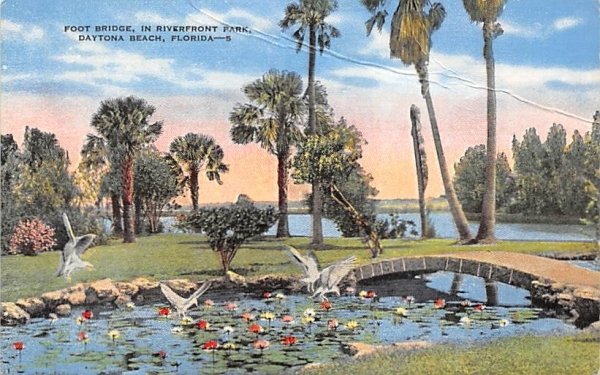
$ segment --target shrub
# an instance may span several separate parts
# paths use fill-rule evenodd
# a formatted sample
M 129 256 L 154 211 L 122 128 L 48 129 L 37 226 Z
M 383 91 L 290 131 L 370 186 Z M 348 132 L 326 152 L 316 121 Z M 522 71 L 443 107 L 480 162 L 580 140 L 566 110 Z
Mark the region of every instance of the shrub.
M 241 245 L 248 239 L 266 232 L 275 222 L 278 219 L 273 207 L 268 207 L 264 209 L 257 208 L 251 203 L 244 202 L 239 204 L 234 204 L 229 207 L 209 208 L 202 208 L 191 213 L 187 219 L 187 225 L 197 230 L 204 232 L 208 238 L 212 250 L 218 253 L 224 273 L 228 271 L 231 263 Z
M 27 255 L 37 255 L 39 252 L 51 250 L 56 243 L 54 237 L 55 231 L 38 218 L 34 218 L 20 221 L 11 237 L 9 247 L 9 253 L 15 254 L 20 253 Z
M 405 220 L 400 218 L 398 214 L 390 214 L 390 219 L 377 220 L 376 225 L 376 229 L 379 236 L 383 239 L 391 239 L 402 238 L 406 236 L 407 232 L 414 236 L 418 234 L 415 223 L 411 220 Z

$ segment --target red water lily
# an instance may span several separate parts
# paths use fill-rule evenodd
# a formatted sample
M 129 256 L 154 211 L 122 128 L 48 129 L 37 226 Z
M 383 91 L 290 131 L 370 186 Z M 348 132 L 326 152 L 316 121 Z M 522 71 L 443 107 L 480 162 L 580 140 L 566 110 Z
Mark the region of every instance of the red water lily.
M 20 352 L 25 348 L 25 344 L 21 341 L 18 341 L 13 343 L 13 348 L 18 351 Z
M 218 349 L 219 345 L 217 341 L 215 340 L 209 340 L 202 345 L 202 349 L 206 351 L 213 351 L 217 349 Z
M 330 319 L 329 321 L 328 319 L 327 326 L 328 330 L 333 330 L 333 331 L 337 330 L 337 328 L 339 324 L 337 320 L 335 319 Z
M 164 360 L 167 356 L 167 352 L 163 350 L 161 350 L 153 354 L 153 356 L 156 357 L 161 358 L 159 359 Z
M 320 306 L 327 311 L 329 311 L 332 307 L 332 303 L 330 301 L 326 300 L 325 300 L 320 303 Z
M 238 307 L 236 303 L 232 302 L 227 302 L 225 305 L 225 309 L 229 311 L 233 311 L 237 309 Z
M 294 320 L 293 316 L 289 315 L 285 315 L 282 317 L 282 321 L 285 323 L 287 323 L 289 324 L 293 322 L 294 322 Z
M 434 301 L 434 308 L 437 309 L 442 309 L 446 306 L 446 302 L 444 299 L 440 298 L 436 298 Z
M 171 312 L 170 308 L 166 307 L 165 307 L 158 309 L 158 314 L 161 316 L 168 316 L 172 313 Z
M 272 294 L 270 291 L 264 291 L 262 295 L 262 296 L 264 299 L 268 299 L 271 298 Z
M 81 315 L 85 320 L 89 320 L 93 318 L 93 312 L 91 310 L 87 310 L 87 309 L 83 311 Z
M 197 328 L 203 330 L 207 330 L 209 328 L 209 324 L 208 321 L 204 320 L 199 320 L 196 324 Z
M 377 295 L 375 291 L 371 290 L 369 290 L 368 292 L 367 290 L 366 298 L 371 299 L 377 297 Z
M 248 312 L 245 312 L 241 314 L 241 318 L 245 321 L 248 322 L 254 320 L 255 316 Z
M 263 350 L 268 348 L 270 345 L 269 341 L 261 339 L 254 341 L 253 344 L 252 344 L 255 349 L 260 349 L 262 355 Z
M 479 312 L 483 312 L 484 309 L 485 311 L 486 306 L 483 304 L 476 304 L 473 308 L 474 311 Z
M 282 340 L 282 344 L 286 346 L 292 346 L 296 344 L 297 342 L 297 340 L 295 336 L 284 336 Z
M 83 342 L 87 341 L 89 337 L 87 333 L 84 331 L 80 331 L 77 337 L 78 341 L 83 341 Z
M 248 328 L 250 332 L 258 334 L 263 332 L 264 329 L 263 328 L 261 325 L 254 323 L 255 324 L 251 324 Z

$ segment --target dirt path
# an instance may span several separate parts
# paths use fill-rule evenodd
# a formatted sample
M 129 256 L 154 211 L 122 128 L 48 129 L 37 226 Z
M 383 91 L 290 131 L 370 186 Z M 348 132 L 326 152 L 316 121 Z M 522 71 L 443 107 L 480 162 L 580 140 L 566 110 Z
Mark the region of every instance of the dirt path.
M 600 272 L 589 270 L 561 261 L 527 254 L 503 252 L 491 252 L 483 251 L 481 252 L 464 252 L 466 253 L 444 255 L 444 257 L 450 257 L 460 259 L 466 259 L 484 262 L 513 269 L 522 271 L 536 276 L 565 284 L 587 286 L 600 289 Z

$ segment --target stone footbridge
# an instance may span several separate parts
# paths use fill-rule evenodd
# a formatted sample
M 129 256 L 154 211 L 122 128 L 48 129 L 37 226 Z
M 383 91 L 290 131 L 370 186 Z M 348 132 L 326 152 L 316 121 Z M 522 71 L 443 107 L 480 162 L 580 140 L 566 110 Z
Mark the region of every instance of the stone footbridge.
M 355 268 L 354 273 L 357 282 L 378 277 L 406 274 L 418 274 L 445 271 L 482 277 L 488 282 L 500 282 L 530 290 L 533 305 L 555 308 L 556 310 L 572 317 L 577 325 L 586 325 L 599 319 L 600 309 L 600 272 L 584 269 L 562 261 L 520 253 L 478 251 L 440 255 L 408 257 L 380 260 Z

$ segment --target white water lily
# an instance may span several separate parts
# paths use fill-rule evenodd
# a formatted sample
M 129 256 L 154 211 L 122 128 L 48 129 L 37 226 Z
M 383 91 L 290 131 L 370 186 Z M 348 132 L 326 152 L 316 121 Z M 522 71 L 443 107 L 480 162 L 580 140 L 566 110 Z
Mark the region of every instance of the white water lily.
M 471 324 L 472 320 L 467 316 L 464 316 L 460 318 L 459 324 L 463 325 L 467 325 Z
M 235 329 L 231 326 L 226 326 L 222 328 L 223 332 L 229 335 L 229 334 L 233 333 Z
M 311 308 L 308 308 L 304 310 L 303 315 L 306 317 L 314 317 L 316 315 L 315 310 Z
M 129 302 L 126 304 L 126 308 L 130 309 L 131 310 L 135 309 L 136 306 L 135 305 L 133 302 Z
M 184 329 L 180 326 L 176 326 L 171 329 L 171 332 L 175 334 L 181 333 L 183 330 Z

